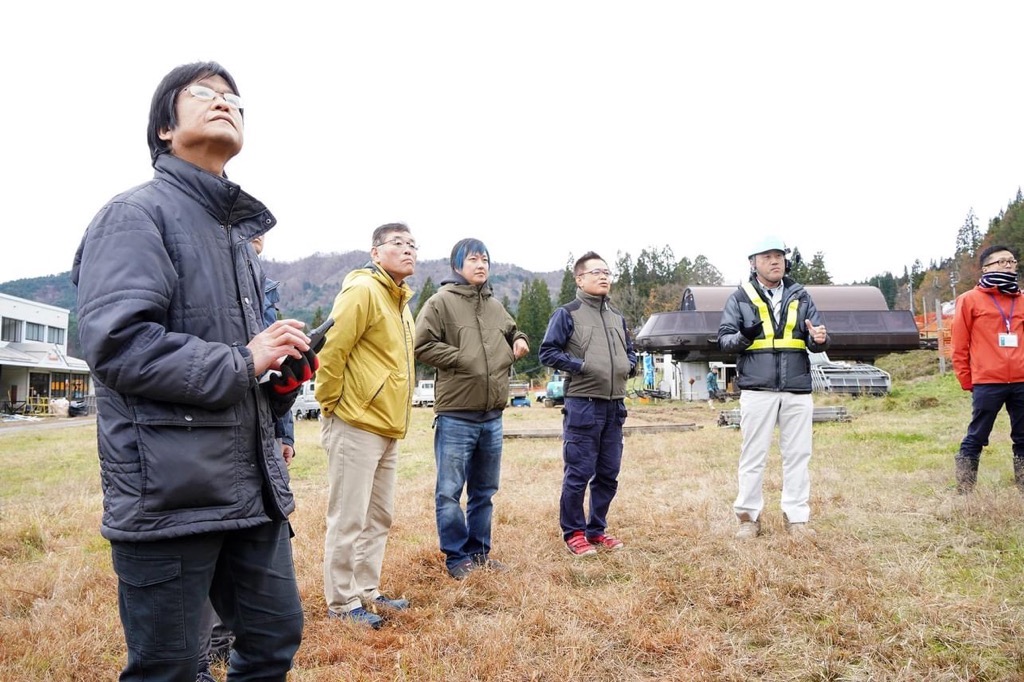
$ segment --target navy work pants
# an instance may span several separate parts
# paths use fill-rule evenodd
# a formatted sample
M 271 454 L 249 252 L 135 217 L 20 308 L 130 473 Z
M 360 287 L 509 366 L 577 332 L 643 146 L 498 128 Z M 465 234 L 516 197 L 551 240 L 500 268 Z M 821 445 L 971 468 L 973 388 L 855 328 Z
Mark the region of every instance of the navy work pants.
M 623 449 L 623 426 L 627 413 L 623 401 L 565 397 L 563 413 L 563 449 L 564 473 L 560 504 L 560 522 L 563 538 L 568 539 L 575 531 L 584 531 L 588 537 L 603 534 L 607 526 L 606 517 L 611 503 L 617 491 L 617 478 L 620 468 Z M 585 495 L 589 485 L 590 493 L 590 512 L 588 520 L 584 510 Z

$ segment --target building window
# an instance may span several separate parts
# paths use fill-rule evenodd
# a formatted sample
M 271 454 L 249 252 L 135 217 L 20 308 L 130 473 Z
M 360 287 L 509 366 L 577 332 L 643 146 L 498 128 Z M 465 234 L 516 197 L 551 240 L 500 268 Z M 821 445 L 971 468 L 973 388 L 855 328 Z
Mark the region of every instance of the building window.
M 59 345 L 63 345 L 65 338 L 65 328 L 48 327 L 48 342 Z
M 4 317 L 0 326 L 0 341 L 13 342 L 21 342 L 22 325 L 22 321 L 17 319 Z
M 45 397 L 49 397 L 50 378 L 50 374 L 30 372 L 29 377 L 29 396 Z
M 67 397 L 69 386 L 69 375 L 65 373 L 52 373 L 50 376 L 50 389 L 49 393 L 51 398 L 62 398 Z
M 45 331 L 46 329 L 45 325 L 30 322 L 26 322 L 25 335 L 25 340 L 30 341 L 45 342 Z
M 89 375 L 82 375 L 72 374 L 70 378 L 69 395 L 68 397 L 72 399 L 80 399 L 84 398 L 88 395 L 89 387 L 88 383 Z

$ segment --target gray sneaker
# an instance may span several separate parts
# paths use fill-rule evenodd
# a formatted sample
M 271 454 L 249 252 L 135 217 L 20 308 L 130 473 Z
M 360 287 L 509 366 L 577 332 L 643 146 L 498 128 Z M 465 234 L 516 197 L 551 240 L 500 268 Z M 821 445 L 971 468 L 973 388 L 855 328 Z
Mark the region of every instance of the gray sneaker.
M 383 619 L 378 615 L 370 612 L 361 606 L 352 610 L 340 613 L 328 610 L 328 619 L 334 619 L 345 620 L 368 626 L 374 629 L 379 629 L 383 623 Z
M 217 682 L 216 678 L 211 675 L 208 668 L 207 669 L 199 671 L 196 678 L 196 682 Z
M 787 533 L 794 538 L 812 536 L 816 534 L 815 530 L 809 527 L 808 522 L 790 522 L 786 516 L 784 515 L 785 528 Z
M 409 609 L 410 604 L 409 600 L 401 598 L 397 599 L 391 599 L 383 595 L 379 595 L 372 603 L 373 607 L 395 610 L 397 611 Z
M 761 535 L 761 526 L 760 519 L 756 520 L 752 520 L 748 514 L 744 513 L 737 515 L 739 522 L 739 528 L 735 535 L 736 539 L 745 540 L 753 539 Z

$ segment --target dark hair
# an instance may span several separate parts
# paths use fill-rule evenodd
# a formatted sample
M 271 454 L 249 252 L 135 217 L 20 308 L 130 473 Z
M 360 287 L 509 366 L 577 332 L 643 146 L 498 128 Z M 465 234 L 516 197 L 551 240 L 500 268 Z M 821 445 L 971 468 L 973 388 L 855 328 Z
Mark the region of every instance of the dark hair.
M 592 251 L 588 251 L 575 262 L 573 271 L 575 276 L 582 274 L 584 265 L 587 261 L 596 259 L 608 263 L 600 255 Z
M 221 76 L 235 94 L 240 94 L 233 78 L 219 63 L 211 62 L 197 62 L 176 67 L 163 78 L 154 93 L 151 104 L 147 134 L 147 138 L 153 163 L 160 154 L 170 151 L 168 142 L 160 138 L 160 130 L 173 130 L 177 125 L 175 108 L 178 95 L 185 88 L 196 81 L 213 76 Z
M 978 261 L 980 266 L 984 266 L 987 259 L 993 254 L 1002 251 L 1007 251 L 1011 253 L 1014 259 L 1018 259 L 1018 253 L 1013 248 L 1003 245 L 993 245 L 986 248 L 979 253 L 979 259 Z
M 490 262 L 490 257 L 487 248 L 482 241 L 472 238 L 467 238 L 459 241 L 453 247 L 450 256 L 450 264 L 453 270 L 460 271 L 463 267 L 467 256 L 474 254 L 484 255 Z
M 390 223 L 379 226 L 374 230 L 371 241 L 373 248 L 383 243 L 385 236 L 394 232 L 400 232 L 409 233 L 410 231 L 408 226 L 403 223 Z

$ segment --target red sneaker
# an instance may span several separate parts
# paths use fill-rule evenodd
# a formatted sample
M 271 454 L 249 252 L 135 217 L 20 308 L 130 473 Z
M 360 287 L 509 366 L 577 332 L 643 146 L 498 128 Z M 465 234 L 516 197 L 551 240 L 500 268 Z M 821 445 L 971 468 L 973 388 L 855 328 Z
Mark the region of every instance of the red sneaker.
M 575 556 L 583 556 L 595 554 L 597 550 L 587 539 L 583 531 L 575 531 L 566 541 L 566 545 L 569 552 Z
M 603 547 L 610 550 L 620 550 L 624 548 L 624 543 L 620 540 L 612 536 L 601 533 L 603 534 L 587 538 L 588 541 L 591 545 Z

